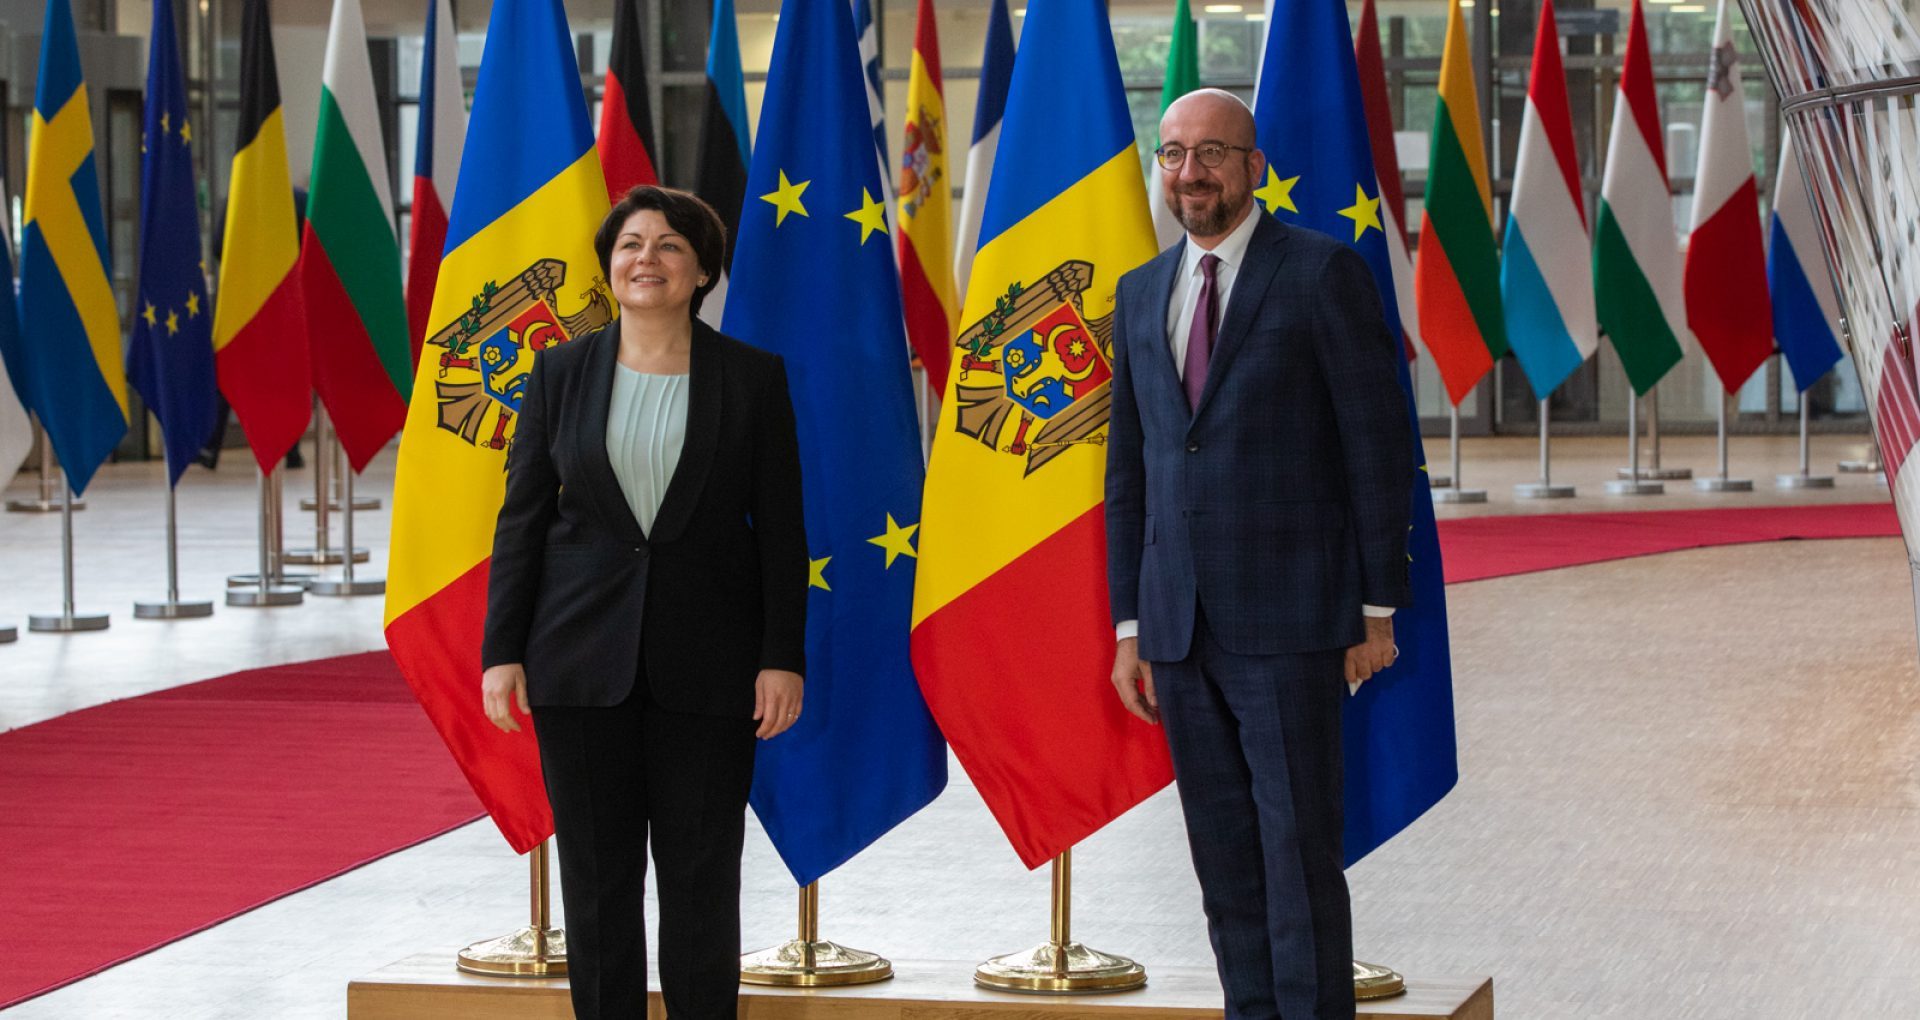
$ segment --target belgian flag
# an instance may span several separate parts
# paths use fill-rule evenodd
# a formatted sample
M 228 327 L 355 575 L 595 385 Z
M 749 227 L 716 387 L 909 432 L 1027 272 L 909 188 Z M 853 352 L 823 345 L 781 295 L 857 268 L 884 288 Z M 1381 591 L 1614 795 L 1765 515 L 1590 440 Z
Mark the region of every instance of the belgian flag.
M 655 161 L 648 88 L 639 20 L 638 0 L 616 0 L 614 29 L 596 145 L 612 202 L 636 185 L 660 183 Z
M 214 346 L 219 388 L 240 421 L 261 470 L 270 472 L 303 435 L 310 418 L 311 384 L 307 337 L 296 269 L 299 244 L 267 0 L 245 0 L 242 17 L 240 126 L 232 168 L 214 321 Z

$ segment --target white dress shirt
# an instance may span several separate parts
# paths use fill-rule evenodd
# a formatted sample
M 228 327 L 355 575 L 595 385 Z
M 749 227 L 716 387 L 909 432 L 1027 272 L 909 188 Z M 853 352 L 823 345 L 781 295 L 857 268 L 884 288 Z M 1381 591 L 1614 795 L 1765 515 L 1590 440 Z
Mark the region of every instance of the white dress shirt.
M 1221 260 L 1215 268 L 1215 299 L 1216 331 L 1223 320 L 1232 291 L 1260 214 L 1257 204 L 1250 208 L 1239 224 L 1212 249 L 1204 249 L 1188 234 L 1180 272 L 1167 310 L 1166 333 L 1176 371 L 1184 383 L 1185 359 L 1196 305 L 1204 284 L 1204 274 L 1200 267 L 1202 256 L 1211 253 Z M 1138 620 L 1125 620 L 1116 624 L 1117 640 L 1138 636 Z M 1362 605 L 1364 616 L 1390 618 L 1394 613 L 1393 608 Z

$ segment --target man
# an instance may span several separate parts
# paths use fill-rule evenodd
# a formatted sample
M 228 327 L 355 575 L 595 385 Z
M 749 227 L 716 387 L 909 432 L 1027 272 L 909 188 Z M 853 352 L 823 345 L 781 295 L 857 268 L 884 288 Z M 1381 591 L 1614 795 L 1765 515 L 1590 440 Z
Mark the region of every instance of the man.
M 1230 1020 L 1353 1018 L 1351 916 L 1342 855 L 1342 697 L 1394 660 L 1391 608 L 1407 604 L 1411 428 L 1379 296 L 1361 256 L 1329 236 L 1284 224 L 1256 210 L 1251 190 L 1267 171 L 1249 109 L 1229 92 L 1201 89 L 1174 102 L 1161 120 L 1160 181 L 1164 198 L 1186 231 L 1186 238 L 1118 282 L 1106 498 L 1110 589 L 1118 642 L 1112 680 L 1129 712 L 1165 727 Z

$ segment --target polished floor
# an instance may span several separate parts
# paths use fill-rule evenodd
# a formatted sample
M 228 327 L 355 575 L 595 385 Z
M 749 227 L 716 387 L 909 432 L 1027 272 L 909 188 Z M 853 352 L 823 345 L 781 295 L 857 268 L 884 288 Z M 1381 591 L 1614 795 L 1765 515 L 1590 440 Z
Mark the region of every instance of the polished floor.
M 1502 1017 L 1743 1018 L 1910 1017 L 1920 1009 L 1920 704 L 1911 582 L 1902 543 L 1891 539 L 1777 544 L 1696 551 L 1455 586 L 1449 590 L 1463 781 L 1435 811 L 1351 871 L 1360 954 L 1416 974 L 1492 974 Z M 484 821 L 278 902 L 9 1011 L 9 1017 L 339 1017 L 349 979 L 418 951 L 448 951 L 524 921 L 526 869 Z M 59 610 L 58 516 L 0 514 L 0 622 L 21 625 L 19 643 L 0 647 L 0 729 L 247 666 L 378 648 L 379 599 L 315 599 L 290 610 L 217 609 L 212 620 L 154 623 L 132 619 L 131 602 L 164 593 L 160 472 L 142 464 L 104 470 L 75 522 L 79 606 L 113 613 L 107 633 L 61 636 L 25 633 L 26 614 Z M 904 958 L 972 961 L 1044 938 L 1047 874 L 1022 870 L 959 770 L 945 796 L 821 885 L 825 936 Z M 1175 802 L 1164 792 L 1089 840 L 1076 855 L 1075 935 L 1154 965 L 1203 965 L 1210 959 Z M 1555 479 L 1581 487 L 1575 501 L 1516 502 L 1511 487 L 1536 473 L 1536 447 L 1525 438 L 1468 441 L 1466 479 L 1491 491 L 1488 506 L 1441 508 L 1444 515 L 1886 499 L 1872 476 L 1842 476 L 1833 492 L 1778 493 L 1771 478 L 1796 466 L 1792 440 L 1740 438 L 1732 466 L 1759 491 L 1718 497 L 1672 482 L 1668 496 L 1627 499 L 1602 494 L 1625 444 L 1587 438 L 1556 443 Z M 183 594 L 217 599 L 225 574 L 251 569 L 255 483 L 242 457 L 213 474 L 195 471 L 180 490 Z M 762 835 L 750 834 L 743 924 L 751 949 L 791 933 L 794 891 Z M 1705 468 L 1713 457 L 1711 438 L 1668 437 L 1666 463 Z M 1815 469 L 1865 453 L 1861 437 L 1818 437 Z M 385 558 L 384 512 L 359 515 L 359 541 Z M 290 509 L 289 546 L 310 544 L 310 516 Z M 362 490 L 385 495 L 391 456 L 376 462 Z M 312 481 L 299 471 L 288 482 L 289 506 Z M 7 495 L 30 495 L 32 477 L 19 478 Z

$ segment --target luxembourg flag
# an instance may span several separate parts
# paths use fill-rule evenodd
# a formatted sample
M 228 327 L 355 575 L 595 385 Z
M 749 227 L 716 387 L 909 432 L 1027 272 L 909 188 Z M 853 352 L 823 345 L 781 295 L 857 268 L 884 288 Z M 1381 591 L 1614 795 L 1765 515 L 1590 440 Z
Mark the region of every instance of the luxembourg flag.
M 428 0 L 419 95 L 420 99 L 410 227 L 406 300 L 413 361 L 416 366 L 428 326 L 429 314 L 448 229 L 448 211 L 457 179 L 467 120 L 450 0 Z
M 1684 267 L 1684 288 L 1688 323 L 1728 393 L 1736 392 L 1773 351 L 1772 325 L 1756 184 L 1745 117 L 1745 100 L 1731 28 L 1728 0 L 1720 0 L 1703 109 L 1691 234 Z
M 1538 400 L 1546 398 L 1598 348 L 1598 331 L 1583 198 L 1559 40 L 1551 0 L 1544 0 L 1539 22 L 1504 243 L 1501 284 L 1508 339 Z
M 1768 283 L 1772 298 L 1773 333 L 1790 369 L 1797 390 L 1801 393 L 1831 370 L 1844 355 L 1838 341 L 1839 306 L 1830 275 L 1823 261 L 1821 241 L 1802 169 L 1797 159 L 1791 132 L 1783 133 L 1781 159 L 1775 181 L 1767 266 Z

